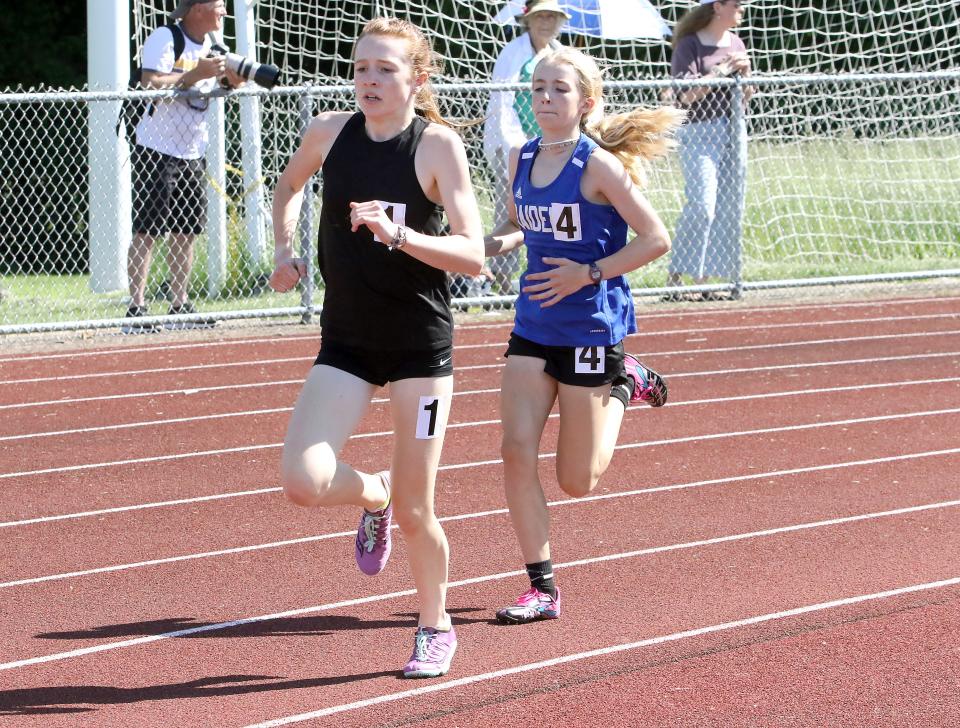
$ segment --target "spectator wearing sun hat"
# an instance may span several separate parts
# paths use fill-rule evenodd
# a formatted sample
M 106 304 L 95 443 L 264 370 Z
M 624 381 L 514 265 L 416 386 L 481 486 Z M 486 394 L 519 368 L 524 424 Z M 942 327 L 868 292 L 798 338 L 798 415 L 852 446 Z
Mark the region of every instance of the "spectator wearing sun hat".
M 532 97 L 530 91 L 493 91 L 490 96 L 484 127 L 484 152 L 493 173 L 494 207 L 494 228 L 507 218 L 507 196 L 509 192 L 507 161 L 511 149 L 520 147 L 527 141 L 540 133 L 532 108 Z M 564 25 L 572 17 L 554 0 L 527 0 L 522 13 L 514 16 L 525 31 L 505 46 L 496 59 L 491 80 L 495 83 L 523 83 L 529 86 L 536 63 L 545 51 L 562 47 L 557 39 Z M 492 259 L 490 267 L 495 277 L 495 285 L 499 292 L 508 295 L 514 294 L 511 281 L 519 269 L 519 248 L 507 255 Z

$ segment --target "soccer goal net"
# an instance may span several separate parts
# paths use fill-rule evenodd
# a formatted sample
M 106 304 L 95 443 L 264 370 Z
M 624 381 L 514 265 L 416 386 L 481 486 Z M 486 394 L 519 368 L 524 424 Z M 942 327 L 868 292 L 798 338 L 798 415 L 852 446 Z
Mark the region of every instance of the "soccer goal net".
M 960 51 L 960 4 L 953 0 L 872 0 L 868 2 L 788 2 L 784 0 L 750 0 L 738 32 L 750 51 L 755 77 L 788 79 L 779 85 L 761 86 L 749 105 L 750 159 L 744 232 L 744 265 L 747 277 L 828 276 L 937 265 L 957 267 L 959 223 L 948 213 L 958 194 L 960 155 L 957 79 L 910 80 L 897 74 L 956 70 Z M 257 60 L 282 68 L 282 85 L 329 89 L 350 84 L 353 45 L 365 22 L 380 14 L 406 18 L 425 30 L 444 62 L 442 110 L 447 117 L 474 119 L 484 116 L 489 93 L 476 86 L 489 80 L 497 54 L 521 29 L 511 18 L 523 5 L 516 0 L 393 0 L 318 2 L 314 0 L 234 0 L 233 14 L 250 11 L 255 29 Z M 574 16 L 560 40 L 603 60 L 610 81 L 663 81 L 669 77 L 670 37 L 616 38 L 596 9 L 604 0 L 571 0 L 561 3 Z M 302 96 L 261 96 L 263 173 L 265 191 L 295 148 L 305 115 L 325 110 L 354 108 L 349 91 L 338 94 L 314 93 L 305 110 Z M 495 215 L 498 181 L 482 151 L 482 125 L 464 131 L 478 196 L 488 224 Z M 683 181 L 675 159 L 654 172 L 649 194 L 672 230 L 684 203 Z M 696 3 L 691 0 L 610 0 L 621 8 L 633 4 L 668 31 Z M 137 48 L 173 6 L 173 0 L 135 0 L 134 42 Z M 660 103 L 663 88 L 611 89 L 611 107 Z M 648 285 L 663 282 L 662 262 L 651 268 Z M 235 25 L 230 21 L 224 31 L 226 43 L 235 47 Z M 837 82 L 844 74 L 865 74 L 858 82 Z
M 738 31 L 751 50 L 756 71 L 763 73 L 814 73 L 920 71 L 954 67 L 960 50 L 957 0 L 871 0 L 867 2 L 785 2 L 781 0 L 753 0 L 746 5 L 744 22 Z M 283 68 L 285 83 L 293 85 L 348 81 L 351 77 L 350 60 L 354 42 L 364 23 L 379 14 L 408 18 L 429 33 L 437 52 L 445 59 L 445 80 L 478 81 L 488 79 L 498 52 L 520 27 L 508 19 L 523 6 L 519 0 L 348 0 L 321 3 L 315 0 L 235 0 L 235 5 L 254 8 L 259 60 Z M 667 69 L 667 43 L 663 40 L 613 38 L 617 30 L 604 27 L 599 8 L 605 0 L 571 0 L 563 4 L 574 16 L 564 40 L 607 60 L 611 78 L 663 78 Z M 667 27 L 672 27 L 682 14 L 695 5 L 691 0 L 607 0 L 640 13 L 659 13 Z M 134 36 L 138 46 L 173 6 L 172 0 L 135 0 Z M 232 31 L 229 23 L 226 34 L 228 42 Z

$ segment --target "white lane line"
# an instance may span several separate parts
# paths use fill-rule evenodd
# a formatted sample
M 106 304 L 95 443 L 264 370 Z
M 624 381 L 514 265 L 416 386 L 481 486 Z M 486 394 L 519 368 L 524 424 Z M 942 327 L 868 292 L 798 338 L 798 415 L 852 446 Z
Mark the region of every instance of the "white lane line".
M 819 429 L 824 426 L 829 427 L 860 424 L 871 422 L 904 420 L 925 414 L 915 412 L 860 418 L 855 418 L 844 421 L 834 421 L 830 423 L 810 423 L 780 428 L 763 428 L 741 431 L 734 436 L 749 436 L 767 434 L 784 431 L 795 431 Z M 616 446 L 615 450 L 624 450 L 655 446 L 661 444 L 677 444 L 687 442 L 696 442 L 722 439 L 726 437 L 725 433 L 711 434 L 691 437 L 673 438 L 669 440 L 625 444 Z M 960 408 L 927 411 L 926 416 L 938 416 L 960 413 Z
M 746 331 L 753 332 L 764 330 L 775 330 L 801 328 L 809 328 L 840 325 L 904 322 L 910 321 L 944 319 L 960 319 L 960 312 L 922 314 L 899 316 L 838 319 L 819 321 L 808 321 L 764 324 L 760 325 L 720 326 L 657 330 L 647 330 L 635 336 L 640 336 L 686 334 L 697 334 Z
M 929 451 L 811 466 L 753 474 L 696 481 L 691 483 L 655 487 L 618 493 L 595 495 L 553 502 L 549 505 L 574 504 L 584 502 L 719 484 L 751 480 L 759 478 L 771 477 L 877 464 L 960 453 L 960 448 Z M 131 511 L 198 503 L 231 498 L 279 493 L 282 489 L 278 487 L 264 488 L 188 498 L 108 508 L 90 511 L 39 517 L 0 523 L 0 528 L 14 527 L 113 514 Z M 449 516 L 440 520 L 456 520 L 470 516 Z M 484 466 L 489 462 L 477 462 L 476 467 Z M 493 461 L 496 465 L 502 461 Z
M 113 507 L 87 511 L 30 518 L 17 521 L 0 522 L 0 528 L 7 528 L 55 522 L 65 520 L 71 520 L 115 514 L 124 512 L 182 505 L 188 505 L 218 500 L 280 492 L 281 488 L 277 487 L 262 488 L 237 491 L 163 501 Z
M 799 304 L 787 306 L 761 306 L 730 309 L 707 308 L 643 313 L 638 316 L 638 322 L 666 318 L 670 319 L 694 317 L 699 320 L 709 315 L 741 315 L 755 313 L 779 313 L 789 309 L 790 313 L 797 311 L 863 308 L 877 309 L 882 307 L 903 306 L 918 303 L 946 303 L 960 302 L 956 297 L 926 297 L 868 302 L 843 302 L 820 304 Z M 219 347 L 238 345 L 269 343 L 281 343 L 289 341 L 319 341 L 318 333 L 301 335 L 287 335 L 167 344 L 96 349 L 50 354 L 29 354 L 21 356 L 0 357 L 0 363 L 63 359 L 75 359 L 81 357 L 108 356 L 119 354 L 160 352 L 187 349 Z M 514 326 L 512 321 L 498 324 L 462 324 L 455 326 L 455 330 L 466 331 L 472 330 L 503 329 Z
M 55 431 L 5 436 L 0 436 L 0 442 L 59 436 L 73 435 L 118 430 L 123 430 L 155 426 L 172 425 L 204 421 L 282 413 L 292 411 L 293 407 L 282 407 L 265 409 L 212 414 L 159 420 L 134 422 Z
M 156 462 L 161 462 L 180 459 L 257 451 L 282 447 L 282 443 L 267 444 L 185 453 L 121 460 L 44 469 L 14 473 L 6 473 L 0 474 L 0 479 L 56 473 L 74 472 L 78 471 Z
M 47 663 L 184 636 L 222 630 L 240 626 L 380 601 L 395 599 L 416 594 L 414 589 L 401 591 L 319 605 L 218 623 L 208 624 L 173 631 L 113 642 L 109 642 L 78 649 L 18 660 L 0 664 L 0 672 L 31 665 Z M 727 543 L 871 520 L 959 506 L 960 500 L 956 500 L 804 523 L 724 536 L 593 557 L 555 565 L 554 569 L 641 557 L 646 555 L 700 548 Z M 449 588 L 495 581 L 526 573 L 520 570 L 448 582 Z
M 948 296 L 943 297 L 904 299 L 870 302 L 866 301 L 822 304 L 790 304 L 737 308 L 698 307 L 654 312 L 647 307 L 638 308 L 637 322 L 641 327 L 644 322 L 657 319 L 673 319 L 694 318 L 699 321 L 704 319 L 731 315 L 736 316 L 790 313 L 801 311 L 837 311 L 854 308 L 867 308 L 873 310 L 886 306 L 901 306 L 905 308 L 911 304 L 932 302 L 941 303 L 960 303 L 960 298 Z M 495 323 L 483 323 L 456 326 L 462 330 L 500 330 L 514 327 L 513 319 L 505 322 Z M 896 320 L 898 317 L 888 317 L 882 320 Z
M 288 335 L 268 337 L 227 339 L 175 344 L 165 344 L 153 346 L 133 346 L 76 351 L 50 354 L 32 354 L 18 357 L 14 356 L 0 358 L 0 364 L 62 359 L 75 359 L 84 357 L 109 356 L 113 357 L 122 354 L 134 354 L 195 349 L 199 348 L 206 350 L 217 347 L 221 347 L 252 344 L 257 345 L 264 343 L 277 344 L 292 341 L 296 342 L 309 340 L 319 342 L 319 334 L 310 335 Z
M 0 582 L 0 588 L 7 588 L 93 575 L 148 567 L 255 551 L 260 551 L 350 536 L 355 538 L 358 532 L 354 529 L 348 532 L 332 533 L 240 547 L 236 547 L 172 557 L 153 559 L 144 561 L 49 575 L 4 582 Z
M 134 370 L 123 370 L 103 372 L 7 380 L 0 381 L 0 385 L 26 384 L 59 381 L 151 374 L 232 367 L 237 367 L 312 361 L 315 355 L 300 357 L 293 357 L 220 363 L 214 363 Z M 960 318 L 960 313 L 934 314 L 895 317 L 885 317 L 873 319 L 856 319 L 815 322 L 805 322 L 785 324 L 771 324 L 760 326 L 741 326 L 682 329 L 644 332 L 644 336 L 652 335 L 695 334 L 745 331 L 754 332 L 758 330 L 848 324 L 939 318 Z M 461 345 L 456 349 L 505 347 L 506 341 L 486 344 L 472 345 Z M 957 332 L 934 332 L 930 335 L 938 334 L 945 335 Z M 703 350 L 694 350 L 690 353 L 699 353 Z
M 298 379 L 230 385 L 225 385 L 107 395 L 6 404 L 0 405 L 0 410 L 59 405 L 144 397 L 183 395 L 247 388 L 302 384 L 303 378 Z M 812 345 L 818 345 L 891 338 L 902 339 L 912 337 L 938 336 L 947 334 L 960 333 L 959 331 L 947 332 L 919 332 L 888 336 L 849 337 L 834 339 L 821 339 L 768 344 L 652 352 L 644 352 L 643 358 L 667 356 L 733 352 L 762 349 L 774 349 Z M 454 374 L 466 371 L 504 367 L 502 362 L 492 364 L 457 366 Z M 960 356 L 960 352 L 945 352 L 915 355 L 921 357 L 952 356 Z M 846 363 L 842 360 L 837 362 L 815 362 L 801 366 L 822 366 Z M 855 363 L 861 363 L 877 361 L 888 361 L 890 357 L 879 357 L 874 359 L 851 360 Z M 182 368 L 172 368 L 154 371 L 180 371 Z M 695 374 L 671 374 L 671 376 L 695 376 Z M 725 373 L 735 373 L 741 370 L 730 370 Z M 484 347 L 489 345 L 478 345 Z
M 441 682 L 366 699 L 266 721 L 250 725 L 245 728 L 274 728 L 384 704 L 458 688 L 478 683 L 570 663 L 737 629 L 843 607 L 954 586 L 960 583 L 960 576 L 937 581 L 910 585 L 884 591 L 847 597 L 712 625 L 682 631 L 627 643 L 622 643 L 592 650 L 564 655 L 554 658 Z
M 747 351 L 821 345 L 830 345 L 855 342 L 866 342 L 928 337 L 940 337 L 960 334 L 960 330 L 952 329 L 940 331 L 929 331 L 874 335 L 809 339 L 794 341 L 720 347 L 682 349 L 651 352 L 644 351 L 642 356 L 668 356 Z M 497 347 L 505 348 L 505 342 L 465 345 L 458 346 L 456 350 L 492 348 Z M 708 337 L 694 339 L 686 338 L 683 343 L 708 342 Z M 645 333 L 630 334 L 627 339 L 646 337 Z
M 771 428 L 765 428 L 723 433 L 717 433 L 622 444 L 615 445 L 615 450 L 623 450 L 702 441 L 785 432 L 799 431 L 880 421 L 902 420 L 920 416 L 937 416 L 960 413 L 960 408 L 929 411 L 924 413 L 916 412 L 824 422 L 820 422 Z M 462 469 L 482 465 L 502 463 L 502 460 L 497 459 L 475 463 L 452 464 L 440 466 L 441 471 Z M 556 452 L 538 454 L 539 459 L 548 459 L 556 457 Z
M 867 358 L 814 362 L 796 362 L 778 365 L 771 365 L 724 370 L 702 371 L 666 374 L 672 378 L 680 378 L 722 375 L 789 369 L 800 370 L 808 368 L 880 363 L 884 362 L 905 361 L 951 357 L 960 357 L 960 350 L 951 352 L 943 352 Z
M 181 418 L 143 421 L 55 431 L 31 433 L 16 435 L 0 436 L 0 442 L 57 436 L 63 436 L 133 428 L 160 426 L 226 418 L 272 414 L 292 411 L 292 407 L 275 408 L 203 415 Z M 781 397 L 844 392 L 844 391 L 875 390 L 886 388 L 899 388 L 911 386 L 960 382 L 960 377 L 945 377 L 942 378 L 892 382 L 797 390 L 683 401 L 671 404 L 676 407 Z M 455 392 L 453 396 L 469 396 L 499 394 L 499 387 L 479 390 L 470 390 Z M 489 424 L 499 424 L 499 420 L 489 420 L 447 424 L 448 429 L 452 429 Z M 392 430 L 382 432 L 360 433 L 352 435 L 350 439 L 358 439 L 393 435 Z M 373 399 L 372 403 L 379 404 L 388 402 L 388 399 Z
M 628 491 L 565 499 L 548 503 L 548 507 L 575 506 L 594 502 L 717 485 L 788 476 L 799 474 L 865 466 L 960 453 L 960 447 L 948 450 L 931 451 L 886 457 L 788 469 L 653 487 Z M 344 537 L 355 538 L 356 530 L 346 532 L 330 533 L 300 538 L 155 559 L 144 561 L 16 580 L 8 582 L 0 582 L 0 588 L 5 588 L 132 569 L 276 548 Z M 476 519 L 508 514 L 508 509 L 493 509 L 491 510 L 439 517 L 441 523 Z M 262 494 L 269 492 L 279 492 L 280 487 L 236 495 Z
M 656 440 L 615 446 L 615 450 L 712 440 L 716 439 L 795 431 L 923 417 L 941 416 L 960 412 L 960 408 L 942 409 L 903 413 L 766 428 Z M 0 474 L 0 480 L 21 477 L 107 468 L 117 466 L 213 456 L 280 448 L 283 442 L 200 451 L 76 465 Z M 440 471 L 475 467 L 477 462 L 439 466 Z M 540 459 L 554 457 L 556 453 L 541 453 Z M 490 420 L 480 424 L 495 424 L 497 420 Z M 496 460 L 484 461 L 484 464 L 500 463 Z M 371 433 L 366 436 L 380 436 L 381 433 Z
M 200 393 L 266 387 L 295 385 L 302 386 L 305 378 L 296 379 L 203 387 L 188 388 L 119 394 L 50 400 L 0 405 L 0 410 L 62 405 L 137 398 L 145 398 L 165 396 L 184 396 L 189 397 Z
M 150 374 L 231 368 L 262 365 L 312 361 L 316 356 L 292 357 L 232 362 L 212 363 L 134 370 L 122 370 L 102 372 L 8 380 L 0 381 L 0 385 L 17 385 L 38 383 L 114 377 L 129 377 Z
M 794 362 L 777 365 L 766 365 L 733 369 L 706 371 L 696 371 L 681 373 L 669 372 L 665 375 L 672 378 L 727 375 L 761 371 L 774 371 L 786 369 L 795 369 L 800 370 L 806 368 L 866 364 L 923 359 L 931 359 L 949 357 L 960 357 L 960 351 L 925 353 L 884 357 L 877 357 L 809 362 Z M 458 372 L 496 368 L 501 368 L 505 365 L 501 363 L 493 364 L 469 365 L 457 367 Z M 658 356 L 676 354 L 677 352 L 660 352 L 653 354 L 645 353 L 641 355 L 645 361 Z

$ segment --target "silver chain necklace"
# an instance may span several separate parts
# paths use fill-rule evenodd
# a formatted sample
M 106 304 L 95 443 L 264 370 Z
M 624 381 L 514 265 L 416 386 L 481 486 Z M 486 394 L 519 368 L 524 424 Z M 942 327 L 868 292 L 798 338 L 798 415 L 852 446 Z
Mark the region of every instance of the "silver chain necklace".
M 580 137 L 579 136 L 571 139 L 554 142 L 545 143 L 541 140 L 538 144 L 538 149 L 541 150 L 562 149 L 573 146 L 578 142 Z

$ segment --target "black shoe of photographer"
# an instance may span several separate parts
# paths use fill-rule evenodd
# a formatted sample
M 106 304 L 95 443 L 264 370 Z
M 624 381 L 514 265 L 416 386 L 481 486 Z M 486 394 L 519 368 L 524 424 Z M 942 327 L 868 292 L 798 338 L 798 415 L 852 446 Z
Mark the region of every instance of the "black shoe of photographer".
M 148 324 L 138 320 L 149 315 L 147 307 L 143 306 L 130 305 L 125 315 L 125 319 L 121 329 L 121 334 L 144 334 L 159 333 L 163 328 L 160 324 L 154 323 Z
M 187 301 L 179 305 L 175 304 L 171 306 L 168 312 L 170 316 L 187 316 L 196 317 L 189 320 L 167 322 L 165 325 L 167 329 L 172 330 L 208 329 L 216 326 L 217 322 L 215 318 L 201 316 L 197 318 L 197 312 L 192 303 Z

